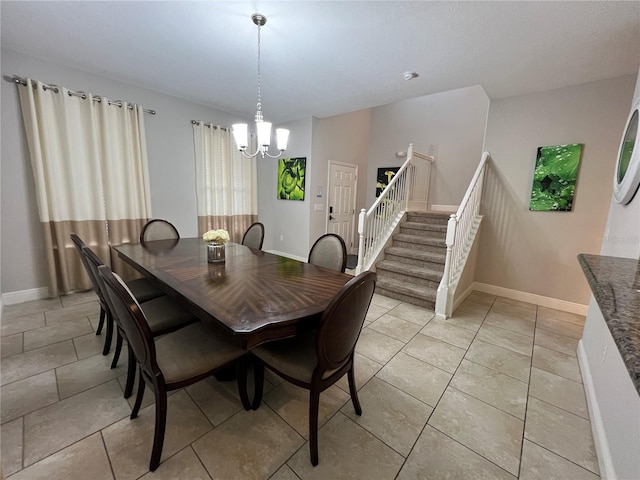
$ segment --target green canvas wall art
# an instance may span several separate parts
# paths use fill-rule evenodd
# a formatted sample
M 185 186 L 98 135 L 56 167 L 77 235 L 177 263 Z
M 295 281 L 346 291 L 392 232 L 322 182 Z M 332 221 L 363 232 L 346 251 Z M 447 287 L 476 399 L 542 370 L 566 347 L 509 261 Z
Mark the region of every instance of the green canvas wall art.
M 278 164 L 278 175 L 277 198 L 285 200 L 304 200 L 305 194 L 305 183 L 306 157 L 296 157 L 298 158 L 279 159 Z
M 538 147 L 537 156 L 533 180 L 533 184 L 529 209 L 533 211 L 571 211 L 572 207 L 581 153 L 583 144 L 569 144 L 565 145 Z

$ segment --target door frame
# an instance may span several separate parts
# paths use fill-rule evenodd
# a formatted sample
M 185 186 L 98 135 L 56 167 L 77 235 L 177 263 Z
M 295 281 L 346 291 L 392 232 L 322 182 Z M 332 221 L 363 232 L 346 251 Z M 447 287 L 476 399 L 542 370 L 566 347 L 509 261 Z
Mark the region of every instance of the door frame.
M 356 214 L 358 177 L 359 165 L 333 160 L 328 160 L 327 179 L 328 177 L 327 186 L 327 192 L 325 206 L 325 233 L 329 232 L 328 227 L 329 223 L 329 204 L 331 192 L 331 166 L 336 165 L 356 168 L 355 169 L 355 175 L 354 190 L 352 212 L 353 210 L 353 247 L 347 246 L 347 253 L 352 253 L 358 249 L 357 232 L 357 221 Z

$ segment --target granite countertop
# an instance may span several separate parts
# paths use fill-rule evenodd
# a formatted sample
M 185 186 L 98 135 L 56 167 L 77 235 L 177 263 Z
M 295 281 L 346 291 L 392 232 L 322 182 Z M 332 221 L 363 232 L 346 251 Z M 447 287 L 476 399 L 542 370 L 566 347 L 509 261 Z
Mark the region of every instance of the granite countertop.
M 633 259 L 585 254 L 579 254 L 578 259 L 610 331 L 617 345 L 632 380 L 640 395 L 640 291 L 640 261 Z

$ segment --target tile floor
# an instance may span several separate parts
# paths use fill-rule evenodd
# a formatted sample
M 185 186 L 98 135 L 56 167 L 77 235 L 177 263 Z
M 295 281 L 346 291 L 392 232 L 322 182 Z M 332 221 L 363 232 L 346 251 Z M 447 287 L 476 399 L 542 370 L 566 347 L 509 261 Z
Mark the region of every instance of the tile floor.
M 356 416 L 349 398 L 346 377 L 321 395 L 320 464 L 314 468 L 310 466 L 307 439 L 307 392 L 268 375 L 263 405 L 255 412 L 243 411 L 233 382 L 219 382 L 211 378 L 171 395 L 162 465 L 153 474 L 147 471 L 153 429 L 154 407 L 149 393 L 138 420 L 128 420 L 131 402 L 123 399 L 124 362 L 114 370 L 109 369 L 110 357 L 100 355 L 103 337 L 94 335 L 99 307 L 93 294 L 81 294 L 5 307 L 1 325 L 0 434 L 3 475 L 13 480 L 26 479 L 308 479 L 360 478 L 365 479 L 471 478 L 498 479 L 598 479 L 598 469 L 576 351 L 585 318 L 546 308 L 473 292 L 448 321 L 435 320 L 433 312 L 375 294 L 357 349 L 356 374 L 363 416 Z

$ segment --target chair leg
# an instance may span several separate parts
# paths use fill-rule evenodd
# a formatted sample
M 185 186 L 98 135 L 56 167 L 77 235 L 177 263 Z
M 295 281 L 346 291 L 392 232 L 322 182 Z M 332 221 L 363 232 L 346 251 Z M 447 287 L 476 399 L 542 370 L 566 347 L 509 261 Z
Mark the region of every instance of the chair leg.
M 155 399 L 156 405 L 154 442 L 153 443 L 152 453 L 149 468 L 151 471 L 155 471 L 158 467 L 160 462 L 163 446 L 166 426 L 167 402 L 167 393 L 162 387 L 156 392 Z
M 101 304 L 100 310 L 100 314 L 99 323 L 96 331 L 96 335 L 100 335 L 104 324 L 105 318 L 106 313 L 104 308 Z
M 310 452 L 311 463 L 314 467 L 318 465 L 318 419 L 319 407 L 319 400 L 320 392 L 316 391 L 312 388 L 310 392 L 309 419 L 309 430 Z
M 354 370 L 353 363 L 348 372 L 348 381 L 351 399 L 354 407 L 355 413 L 360 416 L 362 412 L 361 406 L 358 398 L 357 391 L 355 383 Z
M 239 395 L 243 406 L 246 411 L 251 410 L 251 404 L 248 397 L 247 386 L 247 371 L 249 367 L 249 363 L 247 354 L 236 361 L 236 375 Z
M 111 367 L 109 368 L 113 369 L 116 368 L 121 352 L 123 342 L 123 338 L 119 330 L 120 329 L 117 329 L 116 334 L 116 345 L 113 359 L 112 360 Z
M 114 322 L 111 313 L 107 310 L 106 317 L 107 329 L 103 351 L 103 355 L 107 355 L 109 353 L 112 341 L 113 333 Z
M 133 392 L 133 388 L 136 375 L 136 361 L 133 352 L 132 348 L 128 345 L 128 355 L 127 376 L 124 394 L 124 398 L 129 398 Z
M 264 366 L 261 361 L 254 357 L 252 361 L 253 365 L 254 383 L 254 398 L 251 407 L 255 411 L 260 405 L 262 398 L 263 393 L 264 377 Z
M 141 371 L 139 371 L 138 380 L 138 388 L 135 403 L 130 416 L 130 419 L 135 419 L 137 416 L 144 396 L 145 388 L 145 382 L 143 378 L 143 375 Z

